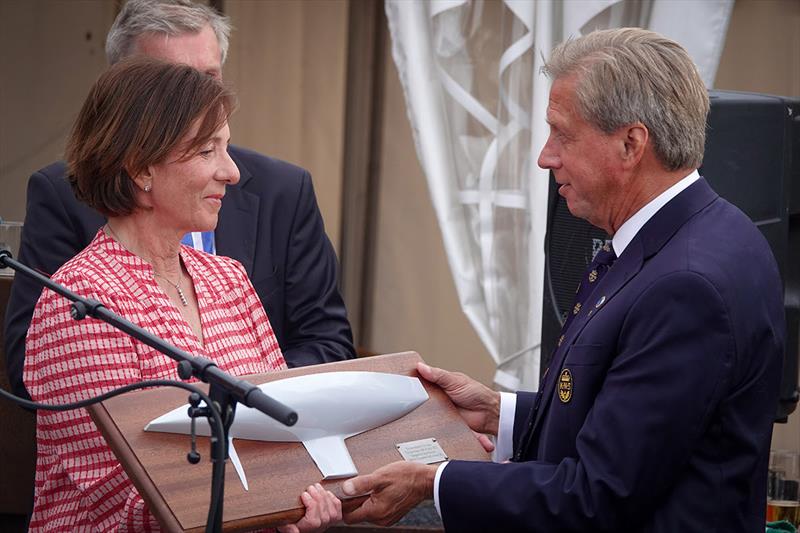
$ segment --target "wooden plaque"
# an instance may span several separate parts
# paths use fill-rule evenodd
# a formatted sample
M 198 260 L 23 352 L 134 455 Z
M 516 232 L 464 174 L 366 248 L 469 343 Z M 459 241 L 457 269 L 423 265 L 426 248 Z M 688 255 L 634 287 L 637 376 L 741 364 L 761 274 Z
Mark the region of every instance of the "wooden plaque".
M 210 497 L 211 468 L 209 438 L 197 437 L 198 450 L 203 458 L 198 465 L 191 465 L 185 460 L 190 448 L 190 437 L 186 435 L 146 432 L 142 429 L 151 420 L 188 401 L 188 393 L 175 387 L 130 393 L 88 408 L 90 414 L 152 512 L 166 531 L 204 531 Z M 224 496 L 224 527 L 227 532 L 297 522 L 305 512 L 299 496 L 308 485 L 318 482 L 342 499 L 344 510 L 356 507 L 365 497 L 346 499 L 339 488 L 343 480 L 321 481 L 321 474 L 301 443 L 281 443 L 235 439 L 235 445 L 248 479 L 249 491 L 245 491 L 232 465 L 227 463 Z M 443 391 L 422 379 L 430 398 L 415 410 L 393 422 L 347 439 L 346 445 L 360 474 L 370 473 L 381 466 L 403 459 L 395 447 L 397 443 L 435 437 L 450 459 L 485 460 L 490 459 Z M 417 376 L 416 363 L 422 359 L 413 351 L 325 364 L 245 377 L 249 381 L 256 384 L 305 374 L 342 371 L 372 371 Z

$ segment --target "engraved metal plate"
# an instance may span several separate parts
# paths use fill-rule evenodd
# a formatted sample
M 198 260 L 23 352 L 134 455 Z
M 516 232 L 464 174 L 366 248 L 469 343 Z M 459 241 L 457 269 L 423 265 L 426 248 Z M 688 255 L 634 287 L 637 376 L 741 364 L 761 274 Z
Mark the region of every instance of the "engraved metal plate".
M 404 460 L 426 464 L 432 464 L 448 460 L 447 456 L 435 438 L 428 438 L 396 444 L 397 448 Z

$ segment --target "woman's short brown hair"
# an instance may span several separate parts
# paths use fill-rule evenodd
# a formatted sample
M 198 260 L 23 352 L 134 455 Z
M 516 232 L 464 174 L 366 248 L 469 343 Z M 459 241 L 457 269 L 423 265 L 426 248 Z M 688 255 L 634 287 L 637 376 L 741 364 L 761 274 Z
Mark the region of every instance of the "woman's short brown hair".
M 135 183 L 131 179 L 149 166 L 161 162 L 177 147 L 197 120 L 202 119 L 196 136 L 182 148 L 184 157 L 190 155 L 209 140 L 230 116 L 234 106 L 233 95 L 221 82 L 188 66 L 168 63 L 151 59 L 137 58 L 118 63 L 102 74 L 90 90 L 67 142 L 65 157 L 68 168 L 68 178 L 77 198 L 108 217 L 129 215 L 137 208 Z

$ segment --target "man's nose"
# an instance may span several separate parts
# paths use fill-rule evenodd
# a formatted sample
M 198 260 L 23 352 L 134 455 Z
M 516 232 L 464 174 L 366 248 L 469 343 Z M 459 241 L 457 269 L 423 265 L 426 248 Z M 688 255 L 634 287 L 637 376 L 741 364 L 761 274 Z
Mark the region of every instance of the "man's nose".
M 543 169 L 554 169 L 560 167 L 560 158 L 553 148 L 549 139 L 548 140 L 540 154 L 537 162 L 539 167 Z

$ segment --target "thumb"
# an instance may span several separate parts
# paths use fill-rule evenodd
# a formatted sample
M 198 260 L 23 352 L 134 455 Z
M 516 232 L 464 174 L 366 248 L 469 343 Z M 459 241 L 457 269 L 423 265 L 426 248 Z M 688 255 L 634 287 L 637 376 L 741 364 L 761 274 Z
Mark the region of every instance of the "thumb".
M 439 368 L 433 367 L 421 362 L 418 362 L 417 369 L 421 376 L 428 381 L 435 383 L 441 386 L 444 386 L 444 383 L 439 382 L 449 373 Z
M 487 435 L 473 431 L 474 434 L 479 442 L 483 448 L 487 453 L 491 453 L 495 450 L 495 445 Z
M 372 491 L 373 480 L 371 475 L 365 475 L 363 476 L 358 476 L 344 481 L 341 487 L 343 493 L 347 496 L 354 496 L 368 493 Z
M 449 393 L 463 385 L 465 380 L 463 375 L 458 373 L 450 372 L 440 368 L 430 366 L 420 362 L 417 366 L 418 371 L 423 378 L 434 383 Z

